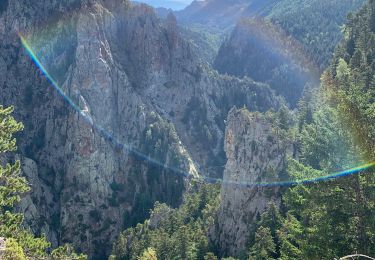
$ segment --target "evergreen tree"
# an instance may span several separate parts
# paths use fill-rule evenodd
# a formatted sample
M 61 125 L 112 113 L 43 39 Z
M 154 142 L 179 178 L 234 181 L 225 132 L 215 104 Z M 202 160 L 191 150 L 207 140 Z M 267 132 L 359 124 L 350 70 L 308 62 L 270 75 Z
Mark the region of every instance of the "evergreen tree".
M 218 258 L 211 252 L 207 253 L 204 257 L 204 260 L 217 260 Z
M 6 242 L 6 248 L 3 255 L 3 259 L 6 260 L 26 260 L 26 257 L 21 246 L 19 245 L 15 239 L 11 238 L 9 238 Z
M 219 205 L 219 188 L 215 185 L 195 183 L 192 188 L 192 192 L 187 194 L 182 205 L 177 209 L 172 209 L 164 204 L 155 203 L 155 207 L 151 212 L 151 219 L 146 221 L 134 228 L 130 228 L 121 233 L 113 248 L 112 259 L 136 259 L 141 256 L 147 248 L 152 247 L 156 252 L 158 259 L 202 259 L 216 257 L 209 252 L 212 247 L 208 238 L 209 228 L 214 224 L 216 215 Z
M 5 214 L 5 212 L 10 212 L 6 208 L 13 207 L 15 203 L 19 202 L 21 198 L 20 196 L 31 189 L 27 185 L 26 179 L 20 176 L 20 162 L 16 161 L 13 165 L 8 164 L 4 167 L 0 166 L 0 178 L 1 182 L 0 191 L 0 214 Z M 0 105 L 0 153 L 11 152 L 16 150 L 16 141 L 14 137 L 13 139 L 13 134 L 23 129 L 23 125 L 15 121 L 11 114 L 13 112 L 13 108 L 11 107 L 5 109 Z
M 273 256 L 276 252 L 276 247 L 272 237 L 270 229 L 267 227 L 260 226 L 262 227 L 259 227 L 255 235 L 255 242 L 250 251 L 250 253 L 249 260 L 263 260 L 274 259 Z
M 13 164 L 7 164 L 5 167 L 0 165 L 0 236 L 8 240 L 7 245 L 11 247 L 9 253 L 10 254 L 24 255 L 24 251 L 28 253 L 28 255 L 36 257 L 42 257 L 46 255 L 45 251 L 49 246 L 45 239 L 36 239 L 30 234 L 22 228 L 23 216 L 22 214 L 13 213 L 11 210 L 15 204 L 21 200 L 21 195 L 30 190 L 30 189 L 25 178 L 20 175 L 20 162 L 17 161 Z M 14 107 L 4 108 L 0 105 L 0 154 L 8 152 L 12 152 L 16 150 L 16 141 L 13 135 L 17 132 L 23 129 L 23 125 L 17 122 L 11 115 Z M 20 244 L 23 244 L 21 251 L 20 249 Z
M 139 260 L 157 260 L 156 251 L 152 248 L 148 248 L 143 252 L 142 256 L 139 257 Z
M 278 122 L 278 126 L 281 128 L 279 129 L 287 130 L 289 128 L 290 120 L 290 116 L 288 108 L 284 105 L 279 109 L 279 110 L 277 114 Z
M 20 202 L 22 195 L 30 190 L 30 188 L 25 178 L 21 176 L 20 169 L 20 162 L 18 161 L 12 164 L 0 165 L 0 237 L 5 238 L 6 242 L 6 247 L 4 255 L 4 259 L 14 260 L 33 259 L 42 259 L 49 258 L 63 260 L 83 260 L 88 258 L 84 255 L 78 255 L 74 253 L 72 247 L 68 246 L 61 247 L 53 251 L 51 256 L 47 254 L 47 250 L 50 246 L 45 237 L 37 238 L 29 231 L 22 227 L 23 218 L 23 214 L 19 213 L 14 213 L 12 210 L 16 203 Z M 18 123 L 11 115 L 14 107 L 4 108 L 0 105 L 0 155 L 9 152 L 14 152 L 16 149 L 16 140 L 13 136 L 15 133 L 23 129 L 22 123 Z
M 276 235 L 276 231 L 280 228 L 283 221 L 283 219 L 275 203 L 271 202 L 268 206 L 268 207 L 267 211 L 262 214 L 261 217 L 259 224 L 261 226 L 270 228 L 271 234 L 274 238 Z
M 278 259 L 285 260 L 302 259 L 302 253 L 299 247 L 299 243 L 302 243 L 302 236 L 303 230 L 301 225 L 295 217 L 289 214 L 288 214 L 281 228 L 278 232 L 278 236 L 280 241 L 280 258 Z

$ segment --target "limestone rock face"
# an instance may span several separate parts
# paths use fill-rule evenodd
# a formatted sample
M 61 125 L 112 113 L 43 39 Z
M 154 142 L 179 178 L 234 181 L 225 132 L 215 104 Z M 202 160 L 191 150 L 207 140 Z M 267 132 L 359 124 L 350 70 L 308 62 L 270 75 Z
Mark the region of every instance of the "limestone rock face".
M 61 243 L 70 242 L 89 255 L 101 259 L 108 255 L 112 242 L 121 230 L 144 219 L 155 201 L 160 201 L 172 206 L 178 206 L 189 178 L 202 174 L 209 174 L 210 163 L 215 166 L 224 164 L 225 158 L 223 154 L 224 120 L 233 105 L 246 106 L 250 109 L 264 111 L 279 104 L 279 100 L 267 85 L 220 75 L 202 64 L 188 43 L 179 35 L 175 19 L 172 15 L 165 24 L 158 19 L 151 8 L 144 5 L 133 6 L 124 0 L 101 1 L 97 0 L 34 1 L 17 0 L 8 2 L 0 13 L 0 104 L 15 105 L 16 118 L 25 124 L 25 129 L 19 137 L 19 150 L 23 164 L 23 172 L 34 186 L 31 194 L 25 198 L 18 208 L 26 213 L 26 223 L 37 233 L 46 233 L 55 246 Z M 21 43 L 19 33 L 25 37 L 34 53 L 49 74 L 49 80 L 32 61 Z
M 29 184 L 33 190 L 32 193 L 28 193 L 16 207 L 16 210 L 20 212 L 24 212 L 24 216 L 26 223 L 32 230 L 36 230 L 40 231 L 40 234 L 45 234 L 49 237 L 51 244 L 57 244 L 58 240 L 56 233 L 53 229 L 53 224 L 58 224 L 51 222 L 51 225 L 48 225 L 43 219 L 45 213 L 48 209 L 47 205 L 54 205 L 56 201 L 54 197 L 49 188 L 45 186 L 43 182 L 39 179 L 38 174 L 38 167 L 36 162 L 28 158 L 20 156 L 16 156 L 16 159 L 21 161 L 22 172 L 27 179 Z
M 218 242 L 224 251 L 223 254 L 234 255 L 239 255 L 243 250 L 247 250 L 246 246 L 250 235 L 254 230 L 253 226 L 257 217 L 266 210 L 269 203 L 273 201 L 276 205 L 280 205 L 279 186 L 271 187 L 263 186 L 262 184 L 274 182 L 278 180 L 284 169 L 287 155 L 293 155 L 293 147 L 292 142 L 277 133 L 277 128 L 273 127 L 272 120 L 266 116 L 258 113 L 251 113 L 245 109 L 238 110 L 234 108 L 229 113 L 228 117 L 225 141 L 225 149 L 228 160 L 225 168 L 223 182 L 221 192 L 221 206 L 218 218 L 219 225 L 218 230 Z

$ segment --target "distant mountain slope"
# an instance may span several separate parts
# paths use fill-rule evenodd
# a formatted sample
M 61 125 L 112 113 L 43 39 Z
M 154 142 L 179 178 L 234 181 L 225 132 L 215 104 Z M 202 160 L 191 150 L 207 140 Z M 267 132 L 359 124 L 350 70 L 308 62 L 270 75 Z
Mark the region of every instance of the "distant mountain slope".
M 168 9 L 177 10 L 181 10 L 183 9 L 190 4 L 191 1 L 189 0 L 138 0 L 135 2 L 140 2 L 145 3 L 156 8 L 162 7 Z
M 341 38 L 341 27 L 345 22 L 347 14 L 363 5 L 364 0 L 345 0 L 341 1 L 329 0 L 298 0 L 263 1 L 253 0 L 241 14 L 244 18 L 237 25 L 231 34 L 222 45 L 214 63 L 214 68 L 220 72 L 241 77 L 248 76 L 255 80 L 269 83 L 278 93 L 283 95 L 291 105 L 295 105 L 302 93 L 305 86 L 309 83 L 318 82 L 320 73 L 328 65 L 335 47 Z M 211 13 L 205 11 L 207 16 Z M 201 12 L 206 9 L 202 8 Z
M 183 10 L 174 13 L 178 20 L 183 23 L 189 25 L 200 24 L 225 30 L 232 28 L 242 19 L 248 19 L 258 17 L 263 17 L 268 19 L 282 28 L 287 34 L 292 36 L 308 48 L 318 66 L 322 69 L 328 65 L 330 56 L 341 37 L 341 31 L 340 27 L 345 23 L 346 17 L 349 13 L 356 10 L 364 4 L 365 0 L 344 0 L 340 1 L 332 0 L 245 0 L 212 0 L 198 1 L 196 0 Z
M 211 0 L 199 1 L 195 0 L 187 7 L 183 10 L 176 13 L 178 20 L 183 23 L 191 24 L 198 23 L 203 24 L 214 27 L 220 28 L 224 28 L 231 27 L 236 21 L 246 10 L 250 1 L 244 0 Z
M 318 84 L 319 72 L 309 61 L 303 47 L 299 42 L 290 37 L 282 30 L 267 20 L 263 19 L 242 20 L 237 26 L 236 26 L 231 35 L 222 45 L 213 66 L 221 73 L 225 73 L 242 77 L 247 76 L 257 81 L 266 82 L 288 101 L 293 107 L 298 101 L 304 87 L 308 82 Z
M 276 4 L 268 15 L 272 22 L 280 26 L 287 34 L 292 36 L 302 44 L 306 49 L 315 63 L 321 70 L 325 69 L 328 65 L 335 47 L 341 39 L 341 35 L 342 27 L 345 23 L 348 14 L 359 9 L 366 1 L 364 0 L 342 0 L 338 1 L 334 0 L 283 0 Z

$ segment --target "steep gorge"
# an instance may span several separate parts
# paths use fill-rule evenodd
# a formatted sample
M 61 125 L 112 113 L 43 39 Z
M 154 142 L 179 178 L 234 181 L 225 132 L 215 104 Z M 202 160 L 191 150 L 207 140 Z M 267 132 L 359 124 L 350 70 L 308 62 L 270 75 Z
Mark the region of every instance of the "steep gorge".
M 73 243 L 77 248 L 98 259 L 108 255 L 112 242 L 120 230 L 141 221 L 148 216 L 148 211 L 157 200 L 176 207 L 181 202 L 183 191 L 189 187 L 188 178 L 200 175 L 220 176 L 217 169 L 209 171 L 211 166 L 223 166 L 226 160 L 223 151 L 224 121 L 230 108 L 235 105 L 253 110 L 265 111 L 279 106 L 279 100 L 268 85 L 221 75 L 201 64 L 189 44 L 181 38 L 173 15 L 164 24 L 157 18 L 152 9 L 144 5 L 134 6 L 124 0 L 83 0 L 40 2 L 33 3 L 23 0 L 9 2 L 0 15 L 0 87 L 0 104 L 15 105 L 17 119 L 25 123 L 25 129 L 19 137 L 19 151 L 23 165 L 23 171 L 33 187 L 33 191 L 18 207 L 25 212 L 26 223 L 38 234 L 45 233 L 55 246 L 63 242 Z M 29 58 L 19 39 L 19 33 L 24 35 L 38 58 L 66 96 L 61 96 Z

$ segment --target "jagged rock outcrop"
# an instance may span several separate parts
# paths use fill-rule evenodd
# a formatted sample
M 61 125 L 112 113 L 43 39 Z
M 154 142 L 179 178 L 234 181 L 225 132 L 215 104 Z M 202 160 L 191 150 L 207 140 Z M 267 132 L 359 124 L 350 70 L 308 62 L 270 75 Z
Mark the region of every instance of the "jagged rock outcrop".
M 285 169 L 287 156 L 292 156 L 294 147 L 292 141 L 288 139 L 285 135 L 278 133 L 279 130 L 275 125 L 274 119 L 265 115 L 258 113 L 252 113 L 245 109 L 239 109 L 233 108 L 229 113 L 227 123 L 225 143 L 225 149 L 228 160 L 225 168 L 223 181 L 221 191 L 221 206 L 218 214 L 217 241 L 222 254 L 226 255 L 237 256 L 249 249 L 246 247 L 250 236 L 255 232 L 254 225 L 257 218 L 266 210 L 269 203 L 273 201 L 276 205 L 280 205 L 280 189 L 277 185 L 268 187 L 266 183 L 271 183 L 276 182 L 281 179 Z
M 26 222 L 37 234 L 46 233 L 55 246 L 60 243 L 70 242 L 89 255 L 101 260 L 108 254 L 113 240 L 123 228 L 143 220 L 156 200 L 176 206 L 180 203 L 187 179 L 200 174 L 210 174 L 210 164 L 222 166 L 225 159 L 223 152 L 224 120 L 230 107 L 246 105 L 249 109 L 262 111 L 278 106 L 279 101 L 267 85 L 220 75 L 201 64 L 189 44 L 180 37 L 173 15 L 165 25 L 158 19 L 151 8 L 144 5 L 133 6 L 122 0 L 74 0 L 42 2 L 9 1 L 0 9 L 0 103 L 6 105 L 16 105 L 16 118 L 25 123 L 25 129 L 19 137 L 19 152 L 24 163 L 23 171 L 35 188 L 18 208 L 26 212 Z M 34 53 L 49 73 L 50 79 L 43 76 L 27 54 L 20 41 L 19 33 L 24 35 Z M 58 84 L 59 92 L 50 85 L 51 77 Z

